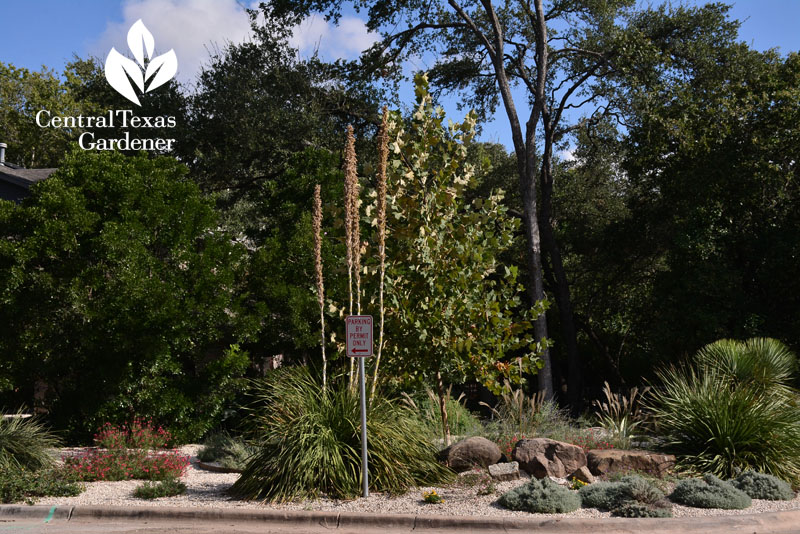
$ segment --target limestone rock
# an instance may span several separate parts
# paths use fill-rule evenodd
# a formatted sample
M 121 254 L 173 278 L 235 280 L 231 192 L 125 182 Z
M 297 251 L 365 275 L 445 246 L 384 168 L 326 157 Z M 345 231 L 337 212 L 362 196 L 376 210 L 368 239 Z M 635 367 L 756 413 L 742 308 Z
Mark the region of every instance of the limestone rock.
M 468 438 L 454 444 L 440 452 L 440 459 L 446 463 L 450 468 L 457 472 L 461 472 L 469 470 L 477 466 L 485 468 L 496 463 L 502 458 L 502 454 L 497 444 L 485 438 L 476 436 Z
M 640 450 L 594 449 L 587 453 L 587 465 L 592 474 L 596 476 L 618 472 L 639 471 L 661 477 L 669 470 L 673 468 L 676 460 L 676 456 Z
M 585 466 L 587 462 L 586 456 L 582 448 L 574 445 L 545 438 L 535 438 L 533 439 L 525 439 L 518 441 L 512 454 L 513 460 L 518 461 L 521 469 L 537 478 L 553 477 L 563 478 L 581 467 Z
M 519 466 L 518 462 L 514 461 L 514 462 L 501 463 L 490 465 L 488 469 L 490 475 L 494 480 L 499 482 L 520 479 Z

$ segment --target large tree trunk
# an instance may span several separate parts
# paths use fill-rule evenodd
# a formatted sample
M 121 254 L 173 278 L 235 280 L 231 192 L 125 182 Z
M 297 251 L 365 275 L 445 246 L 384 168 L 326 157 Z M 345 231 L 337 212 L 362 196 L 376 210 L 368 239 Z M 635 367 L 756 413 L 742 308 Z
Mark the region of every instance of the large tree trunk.
M 544 298 L 541 251 L 536 195 L 536 177 L 537 165 L 535 132 L 545 101 L 547 70 L 547 31 L 542 0 L 535 0 L 538 25 L 536 29 L 537 35 L 537 62 L 534 103 L 527 121 L 524 134 L 512 95 L 505 63 L 503 27 L 490 0 L 480 0 L 486 13 L 491 31 L 487 34 L 482 33 L 470 18 L 454 1 L 450 0 L 450 4 L 483 44 L 492 62 L 504 109 L 509 120 L 517 163 L 520 190 L 523 204 L 523 225 L 527 240 L 526 255 L 529 276 L 528 289 L 531 305 Z M 538 373 L 539 390 L 545 391 L 547 400 L 553 399 L 552 369 L 549 349 L 545 349 L 540 356 L 544 362 L 544 367 Z M 544 341 L 547 336 L 546 315 L 542 314 L 534 323 L 534 332 L 537 341 Z
M 568 402 L 574 415 L 579 413 L 581 398 L 581 362 L 577 344 L 577 336 L 571 302 L 571 294 L 560 251 L 555 235 L 552 220 L 552 189 L 553 185 L 551 170 L 542 170 L 542 203 L 540 215 L 540 225 L 543 248 L 549 258 L 555 283 L 553 289 L 558 310 L 560 324 L 567 356 L 568 366 L 567 390 Z
M 542 270 L 541 243 L 536 205 L 535 184 L 533 177 L 526 176 L 521 178 L 521 194 L 523 206 L 523 222 L 527 243 L 526 252 L 528 268 L 528 283 L 531 305 L 544 298 L 544 292 Z M 539 370 L 537 377 L 539 390 L 544 391 L 546 400 L 552 400 L 554 396 L 552 373 L 552 366 L 549 348 L 545 348 L 540 356 L 544 362 L 544 367 Z M 537 342 L 547 338 L 546 314 L 542 314 L 534 323 L 534 331 Z

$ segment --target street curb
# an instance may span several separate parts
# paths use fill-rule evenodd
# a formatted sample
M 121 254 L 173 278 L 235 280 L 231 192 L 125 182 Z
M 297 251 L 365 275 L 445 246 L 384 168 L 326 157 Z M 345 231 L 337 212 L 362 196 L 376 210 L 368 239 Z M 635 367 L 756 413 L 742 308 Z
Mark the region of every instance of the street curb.
M 40 506 L 18 505 L 0 505 L 0 518 L 6 518 L 35 519 L 39 519 L 43 522 L 60 521 L 69 521 L 73 508 L 72 506 Z
M 509 532 L 532 531 L 538 534 L 569 534 L 590 532 L 594 534 L 616 534 L 642 532 L 649 534 L 687 533 L 719 534 L 738 533 L 759 534 L 797 534 L 800 530 L 800 510 L 724 516 L 669 518 L 611 518 L 595 519 L 561 518 L 546 519 L 536 518 L 479 517 L 397 514 L 373 514 L 348 512 L 223 509 L 206 509 L 159 507 L 54 506 L 0 505 L 0 519 L 36 519 L 44 521 L 98 520 L 199 521 L 256 522 L 304 527 L 321 527 L 327 529 L 387 529 L 414 531 L 486 531 Z

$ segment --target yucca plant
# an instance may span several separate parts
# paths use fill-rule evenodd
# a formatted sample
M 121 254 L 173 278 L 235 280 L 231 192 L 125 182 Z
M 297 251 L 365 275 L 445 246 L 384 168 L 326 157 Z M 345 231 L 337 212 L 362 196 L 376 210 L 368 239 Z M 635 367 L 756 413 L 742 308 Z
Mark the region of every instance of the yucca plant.
M 652 411 L 656 430 L 665 440 L 664 446 L 679 456 L 680 463 L 699 472 L 710 472 L 722 478 L 731 478 L 741 470 L 751 469 L 776 476 L 797 485 L 800 481 L 800 410 L 788 381 L 790 376 L 780 371 L 789 360 L 785 351 L 760 352 L 751 350 L 754 346 L 774 346 L 779 342 L 752 340 L 746 343 L 723 341 L 707 346 L 698 353 L 698 366 L 671 367 L 657 373 L 661 386 L 655 389 L 647 406 Z M 780 354 L 781 365 L 776 365 L 774 354 Z
M 600 425 L 611 434 L 612 438 L 616 439 L 620 447 L 627 448 L 629 447 L 637 429 L 643 424 L 644 418 L 641 408 L 642 399 L 646 396 L 651 388 L 645 387 L 640 393 L 637 387 L 632 388 L 628 396 L 620 393 L 612 393 L 609 383 L 604 381 L 603 393 L 606 401 L 596 400 L 592 403 L 595 408 L 595 415 Z
M 797 358 L 786 345 L 777 340 L 769 338 L 753 338 L 745 341 L 723 339 L 708 345 L 698 352 L 696 359 L 699 369 L 706 371 L 715 370 L 731 379 L 737 384 L 757 387 L 771 395 L 781 395 L 791 399 L 797 392 L 790 386 L 797 368 Z
M 357 496 L 360 492 L 361 471 L 360 408 L 358 394 L 348 387 L 345 380 L 331 381 L 325 392 L 305 367 L 278 370 L 267 379 L 252 383 L 251 392 L 255 399 L 250 411 L 253 427 L 253 437 L 258 449 L 230 491 L 239 498 L 281 502 L 325 494 L 336 498 Z M 417 485 L 433 485 L 454 480 L 454 473 L 436 461 L 434 448 L 427 438 L 423 424 L 410 409 L 402 404 L 376 394 L 368 408 L 367 422 L 370 486 L 373 490 L 397 493 Z
M 60 440 L 36 417 L 25 418 L 16 416 L 7 417 L 8 414 L 0 413 L 0 464 L 22 467 L 29 471 L 54 466 L 54 458 L 48 450 L 60 446 Z

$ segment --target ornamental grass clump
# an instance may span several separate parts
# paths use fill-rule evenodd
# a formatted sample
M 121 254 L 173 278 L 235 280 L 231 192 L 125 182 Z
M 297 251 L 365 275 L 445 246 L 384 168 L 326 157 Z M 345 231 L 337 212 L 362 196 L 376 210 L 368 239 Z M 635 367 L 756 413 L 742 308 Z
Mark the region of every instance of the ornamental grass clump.
M 731 481 L 732 485 L 754 499 L 769 500 L 792 500 L 796 495 L 789 484 L 771 475 L 763 474 L 750 470 L 742 473 L 735 479 Z
M 650 388 L 646 386 L 640 393 L 637 387 L 632 388 L 628 396 L 621 393 L 612 393 L 609 383 L 604 381 L 603 393 L 606 401 L 596 400 L 591 403 L 596 408 L 595 416 L 599 425 L 607 431 L 619 444 L 619 448 L 630 448 L 631 443 L 645 419 L 641 409 L 641 401 L 647 394 Z
M 35 417 L 4 417 L 8 414 L 0 412 L 0 465 L 4 465 L 20 467 L 30 471 L 54 466 L 54 458 L 48 450 L 60 446 L 60 440 L 53 434 Z
M 671 367 L 658 373 L 661 385 L 655 389 L 646 404 L 653 415 L 654 431 L 662 438 L 666 451 L 676 454 L 680 465 L 698 472 L 709 472 L 723 478 L 731 478 L 741 471 L 750 469 L 773 475 L 796 485 L 800 484 L 800 409 L 792 381 L 797 362 L 795 356 L 780 342 L 770 339 L 752 339 L 745 342 L 722 340 L 707 346 L 697 354 L 695 366 Z
M 751 498 L 744 492 L 738 489 L 731 484 L 720 479 L 710 474 L 705 474 L 702 479 L 688 479 L 680 481 L 676 486 L 669 498 L 674 502 L 692 507 L 703 508 L 734 509 L 744 509 L 750 507 L 752 503 Z
M 225 432 L 221 432 L 210 435 L 205 441 L 202 448 L 197 452 L 198 459 L 202 462 L 218 462 L 223 468 L 242 470 L 251 456 L 256 452 L 255 448 L 241 438 L 232 436 Z
M 496 502 L 507 509 L 518 511 L 524 511 L 532 513 L 567 513 L 577 510 L 581 505 L 581 499 L 578 493 L 557 484 L 546 477 L 545 479 L 535 479 L 504 494 Z
M 230 491 L 239 498 L 279 502 L 318 496 L 323 494 L 336 498 L 354 497 L 361 492 L 361 443 L 359 394 L 348 387 L 345 380 L 330 380 L 326 392 L 305 367 L 278 369 L 267 378 L 252 383 L 251 391 L 254 401 L 249 411 L 253 444 L 259 447 Z M 415 486 L 431 486 L 453 481 L 456 474 L 435 460 L 435 449 L 429 440 L 423 424 L 412 410 L 395 400 L 376 395 L 368 405 L 367 422 L 370 486 L 375 491 L 399 493 Z

